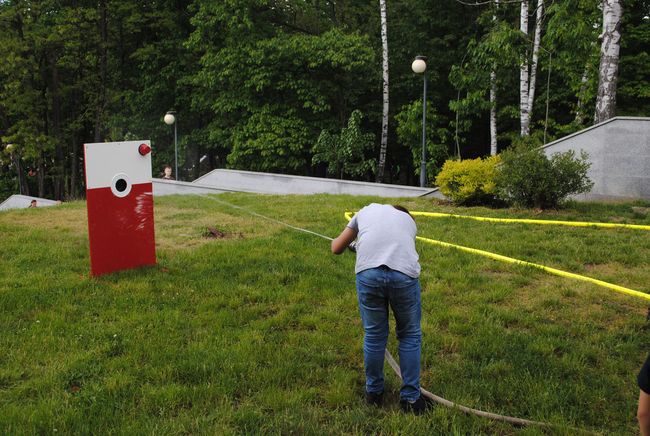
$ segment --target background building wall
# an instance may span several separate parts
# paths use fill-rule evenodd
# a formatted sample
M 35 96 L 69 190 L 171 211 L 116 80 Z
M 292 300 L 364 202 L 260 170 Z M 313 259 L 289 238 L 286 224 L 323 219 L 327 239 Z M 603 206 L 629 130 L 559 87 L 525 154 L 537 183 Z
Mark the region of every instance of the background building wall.
M 594 185 L 590 192 L 575 196 L 575 200 L 621 200 L 644 199 L 650 200 L 650 118 L 624 117 L 616 117 L 604 122 L 550 143 L 543 147 L 547 157 L 555 153 L 573 150 L 578 155 L 583 150 L 588 153 L 591 164 L 588 174 Z

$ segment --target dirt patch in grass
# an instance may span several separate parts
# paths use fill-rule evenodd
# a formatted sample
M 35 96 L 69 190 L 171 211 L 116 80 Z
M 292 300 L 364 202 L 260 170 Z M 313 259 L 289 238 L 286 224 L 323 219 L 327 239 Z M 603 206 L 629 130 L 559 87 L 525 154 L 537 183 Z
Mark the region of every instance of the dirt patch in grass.
M 606 264 L 584 264 L 585 271 L 590 273 L 590 274 L 602 276 L 603 277 L 616 275 L 628 269 L 616 263 L 610 263 Z
M 632 211 L 635 213 L 645 217 L 646 215 L 650 214 L 650 207 L 631 207 Z
M 491 268 L 487 269 L 482 269 L 481 274 L 487 277 L 501 279 L 507 279 L 513 276 L 515 273 L 511 271 L 508 271 L 504 269 L 498 269 Z
M 275 224 L 261 221 L 254 217 L 247 215 L 240 216 L 227 214 L 231 211 L 215 211 L 207 209 L 183 208 L 164 204 L 156 205 L 155 215 L 156 227 L 156 238 L 157 248 L 164 250 L 194 249 L 214 241 L 214 239 L 230 239 L 243 238 L 243 234 L 248 238 L 262 237 L 270 235 L 278 231 L 280 226 Z M 212 228 L 223 234 L 223 237 L 208 237 L 209 232 L 208 228 Z
M 244 237 L 242 232 L 226 232 L 225 230 L 221 230 L 215 227 L 207 227 L 206 231 L 204 232 L 203 237 L 209 239 L 218 239 L 233 238 L 237 238 L 241 239 Z

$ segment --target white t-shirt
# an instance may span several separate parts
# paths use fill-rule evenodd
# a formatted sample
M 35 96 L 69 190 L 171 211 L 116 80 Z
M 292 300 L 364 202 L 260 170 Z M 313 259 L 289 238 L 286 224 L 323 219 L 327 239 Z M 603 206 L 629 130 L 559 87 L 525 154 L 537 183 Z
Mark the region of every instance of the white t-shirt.
M 348 227 L 358 232 L 357 236 L 355 273 L 384 265 L 392 269 L 403 273 L 413 278 L 419 277 L 420 271 L 419 257 L 415 249 L 415 238 L 417 230 L 415 222 L 408 214 L 398 210 L 392 206 L 372 203 L 359 211 L 349 222 Z

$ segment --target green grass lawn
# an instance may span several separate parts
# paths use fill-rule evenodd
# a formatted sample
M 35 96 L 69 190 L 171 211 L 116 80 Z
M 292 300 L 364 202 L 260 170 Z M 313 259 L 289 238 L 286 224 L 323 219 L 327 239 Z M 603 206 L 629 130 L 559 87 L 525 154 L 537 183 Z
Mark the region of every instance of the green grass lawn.
M 263 220 L 204 197 L 165 197 L 156 199 L 156 232 L 159 266 L 90 279 L 85 203 L 0 213 L 0 434 L 45 433 L 125 434 L 230 433 L 366 434 L 371 433 L 462 434 L 539 434 L 542 429 L 521 429 L 440 407 L 423 417 L 405 416 L 398 411 L 399 382 L 386 365 L 389 404 L 379 410 L 363 404 L 362 332 L 354 287 L 354 255 L 331 256 L 328 241 Z M 423 274 L 423 388 L 470 407 L 560 425 L 549 433 L 576 434 L 572 427 L 604 434 L 635 434 L 636 374 L 649 348 L 646 301 L 538 271 L 418 242 Z M 586 275 L 649 293 L 650 232 L 487 223 L 466 220 L 417 218 L 419 235 L 485 250 Z M 378 199 L 341 196 L 265 196 L 236 194 L 217 197 L 290 223 L 335 237 L 346 224 L 343 213 Z M 650 204 L 573 204 L 566 210 L 537 214 L 528 210 L 454 208 L 419 198 L 401 202 L 410 209 L 503 217 L 519 217 L 650 224 Z M 222 240 L 202 237 L 208 225 L 230 235 Z M 396 351 L 396 340 L 391 336 L 389 348 Z

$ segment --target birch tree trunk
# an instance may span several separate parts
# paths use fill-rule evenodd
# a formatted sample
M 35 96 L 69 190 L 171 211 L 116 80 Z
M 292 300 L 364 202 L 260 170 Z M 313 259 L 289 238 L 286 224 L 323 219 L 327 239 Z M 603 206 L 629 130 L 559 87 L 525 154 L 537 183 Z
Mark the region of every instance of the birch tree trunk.
M 490 139 L 490 153 L 493 157 L 497 154 L 497 116 L 496 101 L 497 97 L 496 78 L 496 72 L 493 70 L 490 75 Z
M 490 144 L 490 153 L 492 156 L 496 155 L 498 151 L 497 142 L 497 112 L 496 105 L 497 97 L 496 74 L 496 69 L 494 66 L 490 74 Z M 496 12 L 493 16 L 493 23 L 495 23 L 497 19 Z M 500 1 L 499 0 L 494 1 L 497 9 Z
M 529 74 L 528 51 L 526 48 L 520 68 L 520 132 L 521 136 L 526 136 L 529 131 L 529 115 L 528 104 L 529 82 Z M 520 30 L 526 39 L 528 35 L 528 0 L 522 0 L 520 10 Z
M 533 49 L 532 66 L 531 64 L 529 89 L 527 109 L 528 113 L 528 117 L 526 125 L 526 130 L 525 134 L 528 135 L 530 131 L 530 120 L 532 116 L 534 99 L 536 88 L 536 77 L 538 64 L 541 34 L 544 9 L 544 0 L 538 0 L 536 15 L 536 24 Z
M 595 115 L 595 123 L 599 123 L 615 116 L 619 56 L 620 50 L 620 25 L 622 10 L 619 0 L 602 0 L 603 14 L 603 27 L 601 49 L 601 56 L 599 72 L 599 81 Z
M 382 48 L 383 68 L 383 108 L 382 127 L 380 153 L 376 177 L 376 181 L 379 182 L 383 181 L 386 157 L 388 134 L 389 97 L 389 80 L 388 57 L 387 26 L 386 0 L 379 0 L 380 5 L 381 27 Z

